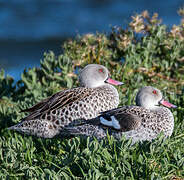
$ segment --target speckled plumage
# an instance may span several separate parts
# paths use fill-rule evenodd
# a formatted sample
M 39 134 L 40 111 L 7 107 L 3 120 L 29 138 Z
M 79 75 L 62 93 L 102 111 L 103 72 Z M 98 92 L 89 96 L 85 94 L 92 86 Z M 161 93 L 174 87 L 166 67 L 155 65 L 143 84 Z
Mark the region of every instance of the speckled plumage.
M 133 143 L 137 141 L 151 140 L 157 137 L 158 134 L 162 132 L 164 133 L 166 137 L 171 135 L 173 131 L 174 125 L 174 118 L 171 112 L 168 108 L 156 106 L 149 109 L 139 106 L 125 106 L 104 112 L 99 116 L 97 118 L 88 120 L 77 125 L 67 127 L 66 130 L 75 135 L 95 136 L 99 139 L 103 138 L 107 136 L 107 129 L 109 134 L 114 136 L 115 138 L 120 139 L 124 134 L 128 138 L 132 138 Z M 147 93 L 143 93 L 141 100 L 137 99 L 137 105 L 144 98 L 144 103 L 139 104 L 146 107 L 146 101 L 149 101 L 149 97 Z M 147 89 L 151 89 L 151 92 L 155 90 L 158 92 L 158 98 L 157 96 L 158 101 L 162 100 L 162 94 L 158 89 L 148 86 L 147 85 Z M 111 127 L 107 126 L 109 125 L 113 118 L 119 123 L 116 130 L 111 124 Z M 104 124 L 102 124 L 102 119 L 104 120 Z M 108 123 L 105 126 L 105 120 Z M 141 94 L 138 93 L 137 97 Z M 139 92 L 143 90 L 142 88 Z
M 87 119 L 94 118 L 98 116 L 100 112 L 108 110 L 117 107 L 119 103 L 119 96 L 116 88 L 109 84 L 104 82 L 108 79 L 108 70 L 104 66 L 98 65 L 87 65 L 84 69 L 80 74 L 80 81 L 82 85 L 87 87 L 81 87 L 70 89 L 63 91 L 59 92 L 35 105 L 31 108 L 24 110 L 30 113 L 27 117 L 23 118 L 21 122 L 9 128 L 9 129 L 16 130 L 23 133 L 38 136 L 38 137 L 51 138 L 58 134 L 62 131 L 63 127 L 67 125 L 76 119 Z M 93 76 L 89 77 L 87 76 L 89 71 L 92 71 Z M 101 78 L 98 77 L 102 75 L 99 73 L 103 73 Z M 98 81 L 96 86 L 95 81 Z M 88 71 L 85 71 L 88 67 Z M 89 82 L 92 78 L 91 83 Z

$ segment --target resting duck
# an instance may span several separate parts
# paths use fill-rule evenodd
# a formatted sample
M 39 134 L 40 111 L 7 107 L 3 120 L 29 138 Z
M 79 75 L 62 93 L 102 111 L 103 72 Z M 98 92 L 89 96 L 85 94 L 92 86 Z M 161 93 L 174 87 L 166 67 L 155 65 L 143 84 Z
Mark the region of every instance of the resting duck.
M 73 135 L 77 135 L 94 136 L 99 139 L 103 138 L 107 136 L 107 129 L 108 133 L 118 139 L 119 139 L 124 135 L 128 138 L 132 138 L 132 142 L 141 141 L 147 140 L 150 141 L 155 138 L 156 138 L 159 133 L 163 132 L 166 137 L 171 135 L 173 131 L 174 125 L 174 118 L 172 112 L 167 108 L 176 108 L 176 106 L 163 99 L 161 91 L 155 88 L 150 86 L 142 87 L 138 92 L 136 96 L 136 106 L 125 106 L 100 113 L 102 114 L 94 119 L 90 119 L 86 121 L 81 121 L 83 120 L 76 121 L 75 125 L 67 127 L 66 130 L 69 133 Z M 164 105 L 164 107 L 159 105 Z
M 59 92 L 31 107 L 22 111 L 31 113 L 27 117 L 23 118 L 21 122 L 7 129 L 18 131 L 30 135 L 34 135 L 38 137 L 51 138 L 59 134 L 62 130 L 62 128 L 70 123 L 74 120 L 79 118 L 84 119 L 94 118 L 98 116 L 100 112 L 112 109 L 117 107 L 119 103 L 119 95 L 117 89 L 111 85 L 121 85 L 124 83 L 110 79 L 108 70 L 104 66 L 96 64 L 89 64 L 79 73 L 79 77 L 80 87 L 70 89 Z

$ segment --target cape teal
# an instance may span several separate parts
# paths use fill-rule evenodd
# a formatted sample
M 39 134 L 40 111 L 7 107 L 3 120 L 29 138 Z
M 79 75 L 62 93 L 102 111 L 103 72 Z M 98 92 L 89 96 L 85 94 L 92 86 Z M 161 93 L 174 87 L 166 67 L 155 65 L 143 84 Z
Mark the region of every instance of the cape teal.
M 142 87 L 138 92 L 136 96 L 136 106 L 125 106 L 100 113 L 102 114 L 94 119 L 90 119 L 86 121 L 80 120 L 76 121 L 75 125 L 67 127 L 66 130 L 69 133 L 75 135 L 94 136 L 99 139 L 103 138 L 107 136 L 107 129 L 108 133 L 118 139 L 120 139 L 124 134 L 126 138 L 132 138 L 132 142 L 141 141 L 147 140 L 150 141 L 155 138 L 156 138 L 159 133 L 163 132 L 166 137 L 171 135 L 173 131 L 174 125 L 174 118 L 172 112 L 167 108 L 176 108 L 176 106 L 163 99 L 161 91 L 155 88 L 150 86 Z M 167 106 L 165 107 L 159 105 L 161 105 Z
M 119 103 L 119 97 L 117 89 L 110 84 L 119 85 L 123 84 L 123 83 L 110 79 L 108 70 L 104 66 L 95 64 L 90 64 L 85 67 L 80 71 L 79 76 L 79 81 L 81 86 L 76 88 L 65 90 L 57 93 L 46 99 L 42 101 L 30 108 L 22 111 L 25 112 L 29 112 L 29 115 L 27 117 L 23 118 L 21 122 L 9 128 L 11 130 L 15 130 L 26 134 L 38 136 L 38 137 L 51 138 L 58 134 L 62 131 L 63 127 L 67 125 L 76 119 L 87 119 L 94 118 L 98 116 L 100 112 L 112 109 L 117 107 Z

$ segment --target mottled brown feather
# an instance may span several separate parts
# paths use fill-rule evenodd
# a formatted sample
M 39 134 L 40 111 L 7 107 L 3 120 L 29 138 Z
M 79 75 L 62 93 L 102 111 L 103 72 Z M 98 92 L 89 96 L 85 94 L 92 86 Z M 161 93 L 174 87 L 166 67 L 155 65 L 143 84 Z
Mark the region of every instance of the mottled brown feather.
M 91 88 L 86 88 L 80 87 L 82 88 L 75 88 L 68 90 L 59 92 L 48 98 L 42 101 L 30 108 L 23 110 L 23 112 L 31 112 L 28 116 L 22 119 L 23 121 L 28 120 L 32 120 L 37 118 L 41 115 L 45 114 L 45 113 L 49 114 L 50 111 L 56 109 L 58 109 L 80 100 L 91 95 L 92 95 L 93 92 Z M 81 90 L 81 91 L 78 90 L 82 89 Z

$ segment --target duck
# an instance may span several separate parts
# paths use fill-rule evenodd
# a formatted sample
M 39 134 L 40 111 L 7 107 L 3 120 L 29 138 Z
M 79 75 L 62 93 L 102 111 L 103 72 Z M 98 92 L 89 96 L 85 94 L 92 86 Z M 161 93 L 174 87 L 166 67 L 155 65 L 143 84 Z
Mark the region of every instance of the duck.
M 164 100 L 163 96 L 160 90 L 154 87 L 150 86 L 146 86 L 139 89 L 139 90 L 136 96 L 136 105 L 124 106 L 103 112 L 97 117 L 93 119 L 89 119 L 84 122 L 82 119 L 75 122 L 75 125 L 69 125 L 65 130 L 72 135 L 75 135 L 95 137 L 98 139 L 101 139 L 107 137 L 107 130 L 109 135 L 115 136 L 115 139 L 121 139 L 123 135 L 128 139 L 132 138 L 132 144 L 138 141 L 142 142 L 148 140 L 146 141 L 151 141 L 157 137 L 162 131 L 165 137 L 171 136 L 174 128 L 174 117 L 172 113 L 169 108 L 176 108 L 177 106 L 168 102 L 168 101 Z
M 70 123 L 74 120 L 79 118 L 84 119 L 94 118 L 98 116 L 100 112 L 106 111 L 117 107 L 119 103 L 119 95 L 117 89 L 112 85 L 122 85 L 123 83 L 119 81 L 114 80 L 110 78 L 108 69 L 102 65 L 96 64 L 87 64 L 79 73 L 79 80 L 80 86 L 75 88 L 68 89 L 58 92 L 50 97 L 47 98 L 36 104 L 30 108 L 24 110 L 21 112 L 28 112 L 29 115 L 23 118 L 19 123 L 12 126 L 7 129 L 14 130 L 24 134 L 31 135 L 43 138 L 52 138 L 59 134 L 62 130 L 64 126 L 68 125 Z

